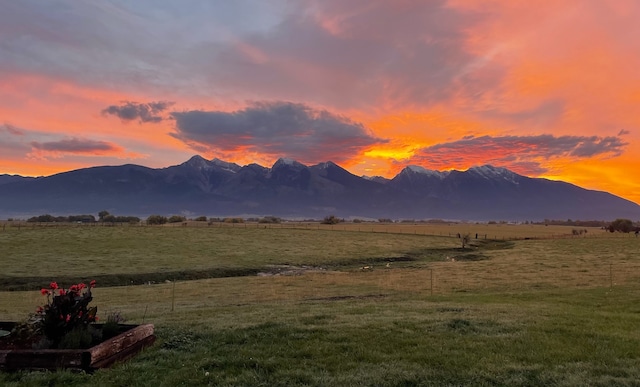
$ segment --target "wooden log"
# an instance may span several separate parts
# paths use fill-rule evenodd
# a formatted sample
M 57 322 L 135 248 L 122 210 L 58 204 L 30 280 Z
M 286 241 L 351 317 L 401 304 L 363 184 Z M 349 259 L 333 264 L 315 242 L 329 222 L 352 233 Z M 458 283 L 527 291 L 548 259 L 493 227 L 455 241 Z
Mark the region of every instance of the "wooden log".
M 145 348 L 151 346 L 155 342 L 156 336 L 154 335 L 150 335 L 140 340 L 129 346 L 110 356 L 104 357 L 102 359 L 92 362 L 89 367 L 92 370 L 109 367 L 115 363 L 124 361 L 129 359 L 134 356 Z
M 108 340 L 88 349 L 90 356 L 90 367 L 95 368 L 95 364 L 100 364 L 102 360 L 115 356 L 134 346 L 139 342 L 149 337 L 153 336 L 154 330 L 153 324 L 143 324 L 145 325 L 134 326 L 130 329 Z M 118 359 L 113 360 L 117 361 Z

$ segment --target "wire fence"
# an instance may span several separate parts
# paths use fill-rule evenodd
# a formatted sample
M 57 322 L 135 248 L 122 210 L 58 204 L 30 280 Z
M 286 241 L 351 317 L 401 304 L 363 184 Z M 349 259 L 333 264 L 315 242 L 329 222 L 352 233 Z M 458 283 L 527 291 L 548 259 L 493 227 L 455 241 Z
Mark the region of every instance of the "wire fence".
M 196 228 L 281 229 L 288 229 L 334 231 L 394 234 L 452 237 L 460 237 L 467 234 L 471 240 L 512 240 L 587 238 L 639 238 L 639 233 L 624 233 L 618 232 L 612 233 L 603 228 L 572 226 L 554 226 L 514 224 L 458 223 L 433 224 L 425 223 L 352 223 L 324 224 L 320 222 L 288 222 L 276 223 L 211 221 L 207 222 L 189 221 L 170 223 L 159 225 L 148 225 L 144 222 L 134 223 L 104 222 L 78 223 L 46 222 L 5 221 L 0 223 L 0 231 L 58 227 L 116 227 L 120 228 L 129 227 L 183 227 Z

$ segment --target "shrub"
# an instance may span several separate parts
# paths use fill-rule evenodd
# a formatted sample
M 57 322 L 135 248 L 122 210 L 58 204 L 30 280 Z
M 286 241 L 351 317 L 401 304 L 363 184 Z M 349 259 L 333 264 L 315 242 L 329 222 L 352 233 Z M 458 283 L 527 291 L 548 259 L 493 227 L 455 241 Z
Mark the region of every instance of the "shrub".
M 326 216 L 321 223 L 324 224 L 329 224 L 331 225 L 340 223 L 341 221 L 340 219 L 333 215 L 328 215 L 330 216 Z
M 205 216 L 200 216 L 196 218 L 193 220 L 201 222 L 205 222 L 207 221 L 207 217 Z
M 27 220 L 27 222 L 32 222 L 45 223 L 56 222 L 58 218 L 51 216 L 53 215 L 46 214 L 45 215 L 41 215 L 32 217 Z
M 168 219 L 164 216 L 158 215 L 152 215 L 147 218 L 146 223 L 149 225 L 161 225 L 167 223 Z
M 281 219 L 277 217 L 273 216 L 266 216 L 268 217 L 264 217 L 258 220 L 258 223 L 264 223 L 273 224 L 277 224 L 281 222 Z
M 119 325 L 125 322 L 126 320 L 121 314 L 120 312 L 113 312 L 108 315 L 104 324 L 102 328 L 102 339 L 108 339 L 117 335 L 120 333 L 120 329 Z
M 183 216 L 174 215 L 169 218 L 168 219 L 168 223 L 178 223 L 186 221 L 186 218 Z
M 619 232 L 629 233 L 630 232 L 634 229 L 632 220 L 627 219 L 617 219 L 611 223 L 608 227 L 608 230 L 613 233 L 614 232 L 618 231 Z
M 57 346 L 58 349 L 82 349 L 91 347 L 92 343 L 99 340 L 100 335 L 96 329 L 93 335 L 90 329 L 84 328 L 79 328 L 77 327 L 72 330 L 63 336 Z

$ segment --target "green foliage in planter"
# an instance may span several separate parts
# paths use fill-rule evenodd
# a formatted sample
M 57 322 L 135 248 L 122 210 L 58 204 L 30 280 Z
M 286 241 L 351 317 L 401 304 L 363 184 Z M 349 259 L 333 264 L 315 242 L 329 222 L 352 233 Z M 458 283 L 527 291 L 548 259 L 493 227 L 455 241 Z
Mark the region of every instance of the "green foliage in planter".
M 107 320 L 102 327 L 102 338 L 105 340 L 115 336 L 121 333 L 120 324 L 124 323 L 126 320 L 121 314 L 120 312 L 112 312 L 107 316 Z
M 91 347 L 95 342 L 100 341 L 98 337 L 100 337 L 100 331 L 92 329 L 95 333 L 95 338 L 91 331 L 88 327 L 77 327 L 72 330 L 64 335 L 61 339 L 57 346 L 60 349 L 85 349 Z

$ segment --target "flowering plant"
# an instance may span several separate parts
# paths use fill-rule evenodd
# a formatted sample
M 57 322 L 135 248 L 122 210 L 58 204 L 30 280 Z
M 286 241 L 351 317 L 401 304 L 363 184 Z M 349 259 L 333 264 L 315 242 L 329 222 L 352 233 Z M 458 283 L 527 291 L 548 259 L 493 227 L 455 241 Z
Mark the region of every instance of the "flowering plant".
M 50 287 L 41 289 L 41 294 L 47 297 L 46 305 L 38 307 L 35 315 L 37 328 L 47 339 L 51 341 L 51 346 L 56 349 L 65 336 L 73 331 L 82 330 L 86 330 L 90 323 L 97 321 L 97 307 L 90 307 L 88 306 L 92 299 L 91 289 L 95 287 L 95 280 L 92 280 L 88 286 L 83 283 L 73 285 L 67 289 L 58 286 L 57 282 L 51 282 Z

